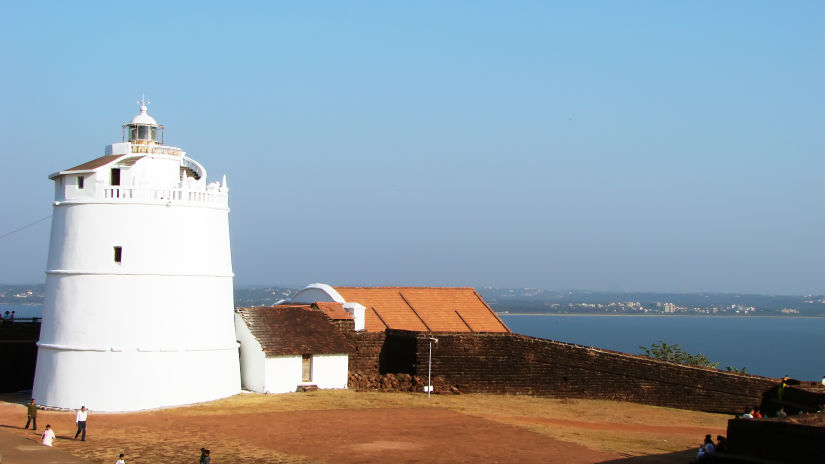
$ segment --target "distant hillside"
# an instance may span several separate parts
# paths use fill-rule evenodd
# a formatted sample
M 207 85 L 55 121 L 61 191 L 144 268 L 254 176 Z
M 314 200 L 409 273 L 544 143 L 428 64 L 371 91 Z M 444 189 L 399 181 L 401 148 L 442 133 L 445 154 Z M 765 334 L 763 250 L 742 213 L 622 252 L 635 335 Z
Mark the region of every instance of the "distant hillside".
M 643 292 L 615 292 L 576 290 L 549 290 L 529 288 L 509 288 L 479 287 L 478 291 L 494 310 L 501 313 L 600 314 L 677 314 L 740 315 L 825 316 L 825 295 L 796 296 L 792 295 L 770 295 L 723 293 L 665 293 Z M 261 287 L 241 287 L 235 287 L 234 298 L 236 307 L 271 305 L 296 293 L 300 288 L 275 286 Z M 22 285 L 0 284 L 0 304 L 43 304 L 44 284 Z
M 524 313 L 595 314 L 602 313 L 643 314 L 766 315 L 782 315 L 825 316 L 825 296 L 819 295 L 798 296 L 788 295 L 769 295 L 726 293 L 664 293 L 642 292 L 605 292 L 581 290 L 565 290 L 559 291 L 527 288 L 515 289 L 484 287 L 477 290 L 497 312 Z

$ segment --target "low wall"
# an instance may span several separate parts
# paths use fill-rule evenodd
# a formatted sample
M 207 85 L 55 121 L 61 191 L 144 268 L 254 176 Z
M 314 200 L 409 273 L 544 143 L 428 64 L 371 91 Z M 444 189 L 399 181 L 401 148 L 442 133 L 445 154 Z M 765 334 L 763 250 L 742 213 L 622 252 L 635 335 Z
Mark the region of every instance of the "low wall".
M 593 398 L 628 401 L 702 411 L 732 413 L 760 404 L 764 392 L 776 384 L 778 380 L 666 362 L 646 357 L 514 334 L 491 334 L 432 334 L 440 341 L 433 346 L 432 371 L 438 382 L 435 387 L 445 391 L 451 387 L 463 392 L 513 393 L 572 398 Z M 428 349 L 428 334 L 417 334 L 417 361 L 414 374 L 426 376 Z
M 36 343 L 39 337 L 40 323 L 21 322 L 5 323 L 0 326 L 0 373 L 0 392 L 14 392 L 22 390 L 28 390 L 32 388 L 37 356 L 37 348 Z
M 778 380 L 671 363 L 640 356 L 509 333 L 432 334 L 389 330 L 384 333 L 361 333 L 351 338 L 355 348 L 350 358 L 350 375 L 360 380 L 350 387 L 390 390 L 395 381 L 381 377 L 391 373 L 403 373 L 426 381 L 429 344 L 428 337 L 438 338 L 438 344 L 433 344 L 432 365 L 434 392 L 471 392 L 519 394 L 569 398 L 592 398 L 629 401 L 671 407 L 712 412 L 735 413 L 760 404 L 764 393 L 776 385 Z M 401 382 L 401 389 L 407 388 L 407 382 Z
M 780 463 L 793 463 L 820 462 L 825 455 L 825 413 L 780 418 L 760 419 L 732 419 L 728 421 L 727 438 L 729 453 Z

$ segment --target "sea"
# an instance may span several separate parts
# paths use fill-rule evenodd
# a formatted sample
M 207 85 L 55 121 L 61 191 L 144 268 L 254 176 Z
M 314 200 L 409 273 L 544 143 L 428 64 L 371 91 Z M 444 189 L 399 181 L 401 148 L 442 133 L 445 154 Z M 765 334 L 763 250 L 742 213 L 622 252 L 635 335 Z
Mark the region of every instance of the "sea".
M 820 381 L 825 373 L 825 318 L 808 317 L 700 316 L 582 315 L 524 315 L 500 314 L 501 318 L 515 333 L 635 354 L 642 354 L 641 346 L 649 346 L 654 343 L 678 344 L 681 349 L 694 354 L 701 353 L 711 361 L 718 362 L 721 369 L 730 366 L 738 369 L 745 368 L 747 373 L 777 378 L 787 375 L 800 380 Z M 40 317 L 42 305 L 22 305 L 0 304 L 0 312 L 16 310 L 16 317 Z
M 643 354 L 640 346 L 649 346 L 654 343 L 678 344 L 681 349 L 693 354 L 701 353 L 713 362 L 718 362 L 721 369 L 731 366 L 738 369 L 745 368 L 747 373 L 776 378 L 786 375 L 799 380 L 820 381 L 825 373 L 825 318 L 807 317 L 684 316 L 598 315 L 509 315 L 499 315 L 513 332 L 521 334 L 634 354 Z

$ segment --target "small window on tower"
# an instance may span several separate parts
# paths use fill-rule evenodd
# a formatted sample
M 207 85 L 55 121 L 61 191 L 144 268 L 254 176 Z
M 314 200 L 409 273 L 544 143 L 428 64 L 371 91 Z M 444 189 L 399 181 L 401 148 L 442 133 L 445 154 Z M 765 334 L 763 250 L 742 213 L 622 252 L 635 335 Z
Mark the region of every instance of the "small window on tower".
M 84 176 L 78 176 L 77 179 L 77 188 L 79 189 L 83 189 L 84 187 Z
M 302 382 L 312 382 L 312 355 L 304 354 L 302 357 Z
M 120 246 L 114 246 L 114 260 L 117 264 L 122 262 L 122 247 Z
M 118 168 L 112 168 L 111 171 L 111 185 L 114 186 L 119 186 L 120 184 L 120 169 Z

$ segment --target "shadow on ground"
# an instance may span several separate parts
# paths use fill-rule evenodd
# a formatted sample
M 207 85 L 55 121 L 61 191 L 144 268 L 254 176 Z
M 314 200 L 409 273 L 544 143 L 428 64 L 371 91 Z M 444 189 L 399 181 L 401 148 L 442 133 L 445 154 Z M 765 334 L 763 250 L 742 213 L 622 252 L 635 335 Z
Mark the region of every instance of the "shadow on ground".
M 629 457 L 601 462 L 597 464 L 685 464 L 696 458 L 696 454 L 698 450 L 690 449 L 682 451 L 671 453 L 653 455 Z

